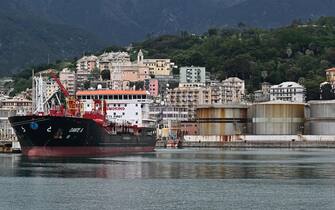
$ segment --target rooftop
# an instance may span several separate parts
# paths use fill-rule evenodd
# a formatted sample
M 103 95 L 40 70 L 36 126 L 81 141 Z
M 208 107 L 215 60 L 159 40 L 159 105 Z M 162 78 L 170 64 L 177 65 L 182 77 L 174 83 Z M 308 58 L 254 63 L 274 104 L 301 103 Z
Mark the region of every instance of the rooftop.
M 335 71 L 335 67 L 333 67 L 328 69 L 324 70 L 327 72 L 334 72 Z
M 303 88 L 303 86 L 295 82 L 288 81 L 290 82 L 284 82 L 280 84 L 271 86 L 271 88 Z
M 145 95 L 148 93 L 144 90 L 86 90 L 82 91 L 78 91 L 76 94 L 77 96 L 88 95 Z

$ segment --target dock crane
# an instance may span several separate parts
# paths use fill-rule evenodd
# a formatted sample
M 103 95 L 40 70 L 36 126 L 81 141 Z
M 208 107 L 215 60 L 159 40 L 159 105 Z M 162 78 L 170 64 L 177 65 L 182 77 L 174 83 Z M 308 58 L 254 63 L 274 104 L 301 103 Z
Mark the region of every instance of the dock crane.
M 53 70 L 50 69 L 48 72 L 52 79 L 56 82 L 60 89 L 66 100 L 66 106 L 65 113 L 62 114 L 64 114 L 72 116 L 76 116 L 78 113 L 77 103 L 76 99 L 74 95 L 70 95 L 66 88 L 65 88 L 56 74 Z

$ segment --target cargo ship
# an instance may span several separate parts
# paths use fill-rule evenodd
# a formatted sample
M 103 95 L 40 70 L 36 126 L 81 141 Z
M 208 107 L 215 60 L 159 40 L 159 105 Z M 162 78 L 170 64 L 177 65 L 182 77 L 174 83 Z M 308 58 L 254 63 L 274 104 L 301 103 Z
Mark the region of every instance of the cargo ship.
M 29 156 L 53 156 L 57 157 L 80 156 L 104 156 L 124 154 L 140 152 L 149 152 L 153 151 L 156 142 L 154 129 L 134 126 L 117 125 L 112 123 L 108 125 L 104 125 L 91 119 L 73 117 L 53 116 L 14 116 L 9 118 L 19 140 L 21 148 L 23 154 Z
M 63 93 L 66 97 L 66 109 L 61 105 L 52 107 L 46 113 L 47 103 L 43 100 L 45 92 L 37 89 L 43 89 L 41 78 L 36 80 L 40 87 L 35 87 L 35 112 L 27 116 L 14 116 L 9 118 L 10 123 L 14 129 L 21 147 L 22 154 L 28 156 L 59 157 L 109 156 L 154 151 L 156 140 L 156 134 L 155 121 L 148 119 L 148 113 L 150 101 L 149 95 L 146 91 L 138 90 L 92 90 L 78 91 L 75 97 L 71 97 L 56 77 L 54 77 Z

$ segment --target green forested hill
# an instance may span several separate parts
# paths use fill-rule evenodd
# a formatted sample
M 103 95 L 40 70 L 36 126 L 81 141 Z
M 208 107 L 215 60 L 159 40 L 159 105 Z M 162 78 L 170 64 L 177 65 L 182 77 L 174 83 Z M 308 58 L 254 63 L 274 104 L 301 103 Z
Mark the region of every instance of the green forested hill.
M 319 84 L 325 80 L 325 69 L 335 66 L 335 18 L 328 17 L 307 23 L 296 23 L 288 27 L 267 30 L 254 28 L 248 28 L 241 24 L 236 28 L 211 29 L 206 33 L 200 36 L 183 32 L 178 35 L 167 35 L 148 39 L 142 42 L 134 43 L 131 53 L 134 59 L 139 49 L 143 49 L 146 58 L 170 58 L 179 66 L 189 65 L 200 66 L 205 66 L 214 78 L 223 79 L 227 77 L 234 76 L 240 77 L 246 81 L 248 91 L 251 92 L 260 88 L 259 84 L 264 81 L 276 84 L 286 81 L 297 81 L 307 88 L 307 100 L 319 99 Z M 29 77 L 31 70 L 28 70 L 18 75 L 16 80 Z
M 307 99 L 319 99 L 319 86 L 320 82 L 325 80 L 325 74 L 324 70 L 335 65 L 335 18 L 321 18 L 317 21 L 306 24 L 298 23 L 289 27 L 270 30 L 266 30 L 251 28 L 246 28 L 241 24 L 240 28 L 232 29 L 210 29 L 207 33 L 202 36 L 191 35 L 185 32 L 177 36 L 167 35 L 145 41 L 134 45 L 135 49 L 145 49 L 146 57 L 168 57 L 175 61 L 178 66 L 187 65 L 195 65 L 204 66 L 214 75 L 218 78 L 223 79 L 230 76 L 237 76 L 245 80 L 249 91 L 255 90 L 259 88 L 259 83 L 265 81 L 275 84 L 285 81 L 297 81 L 303 84 L 307 89 Z

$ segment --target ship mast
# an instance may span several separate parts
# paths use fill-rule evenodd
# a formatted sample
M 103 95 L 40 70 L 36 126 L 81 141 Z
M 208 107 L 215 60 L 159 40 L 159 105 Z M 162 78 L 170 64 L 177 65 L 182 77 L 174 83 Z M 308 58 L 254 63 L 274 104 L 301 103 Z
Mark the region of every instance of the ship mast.
M 32 104 L 31 113 L 34 113 L 36 107 L 35 104 L 35 86 L 34 77 L 35 77 L 34 73 L 34 69 L 32 69 Z
M 35 109 L 33 110 L 33 114 L 45 114 L 44 103 L 46 100 L 45 85 L 41 74 L 40 73 L 39 77 L 35 77 L 33 78 L 34 88 L 35 89 L 33 94 L 34 94 L 33 98 L 34 98 Z

